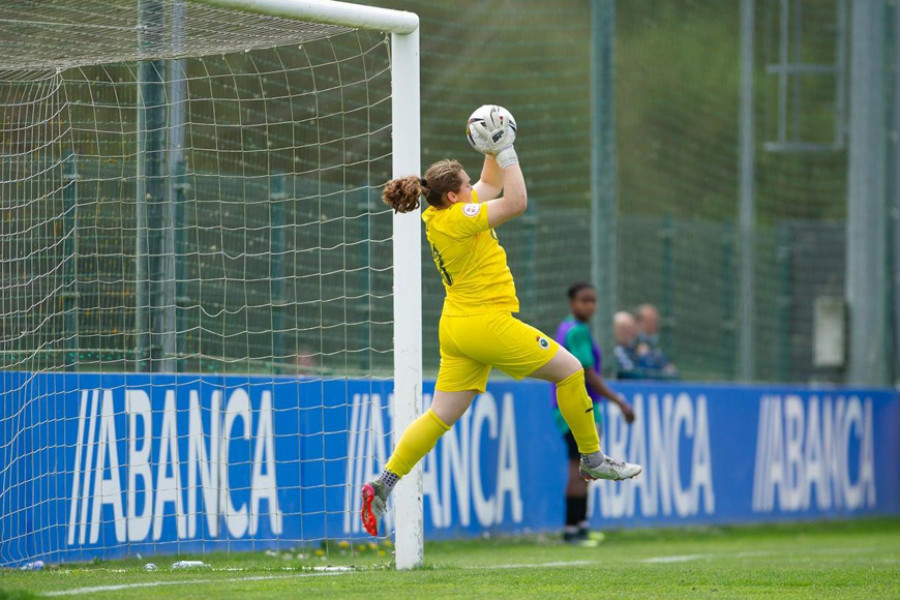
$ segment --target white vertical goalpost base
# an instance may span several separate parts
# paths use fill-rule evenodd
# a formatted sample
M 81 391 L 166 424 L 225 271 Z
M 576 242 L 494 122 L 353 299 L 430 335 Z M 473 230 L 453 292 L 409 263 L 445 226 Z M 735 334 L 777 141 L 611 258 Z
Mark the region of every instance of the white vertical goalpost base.
M 393 177 L 420 174 L 420 84 L 418 16 L 412 13 L 326 0 L 203 0 L 206 4 L 320 23 L 391 32 Z M 421 238 L 420 211 L 393 216 L 394 411 L 392 440 L 421 414 L 422 381 Z M 421 465 L 417 465 L 397 486 L 394 493 L 396 569 L 411 569 L 422 565 L 424 553 L 423 486 Z

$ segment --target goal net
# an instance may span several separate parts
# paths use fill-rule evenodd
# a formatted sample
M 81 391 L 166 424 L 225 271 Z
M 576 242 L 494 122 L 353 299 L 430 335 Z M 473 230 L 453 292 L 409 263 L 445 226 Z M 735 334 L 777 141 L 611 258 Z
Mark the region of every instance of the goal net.
M 352 5 L 306 2 L 344 11 L 308 19 L 237 11 L 200 2 L 161 0 L 50 1 L 10 0 L 0 10 L 0 567 L 37 559 L 60 561 L 145 553 L 268 548 L 317 548 L 359 536 L 357 492 L 361 483 L 377 474 L 390 447 L 394 361 L 394 217 L 380 202 L 380 187 L 399 166 L 392 131 L 392 30 L 362 28 L 372 15 L 355 18 Z M 413 158 L 407 151 L 405 172 L 418 171 L 418 130 Z M 374 16 L 389 20 L 400 13 L 383 11 Z

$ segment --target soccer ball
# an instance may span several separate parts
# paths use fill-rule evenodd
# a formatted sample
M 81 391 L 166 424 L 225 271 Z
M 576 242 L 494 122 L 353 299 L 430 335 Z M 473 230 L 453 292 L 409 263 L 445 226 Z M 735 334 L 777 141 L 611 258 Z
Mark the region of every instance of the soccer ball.
M 514 143 L 516 135 L 516 123 L 512 114 L 506 108 L 496 105 L 483 105 L 474 111 L 468 119 L 466 129 L 466 136 L 472 148 L 482 153 L 494 153 Z

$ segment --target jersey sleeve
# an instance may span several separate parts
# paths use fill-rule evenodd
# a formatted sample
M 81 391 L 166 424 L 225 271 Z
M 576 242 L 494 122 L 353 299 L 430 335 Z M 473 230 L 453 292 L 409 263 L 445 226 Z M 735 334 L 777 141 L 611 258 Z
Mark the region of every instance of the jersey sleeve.
M 573 326 L 566 335 L 565 346 L 580 362 L 583 368 L 594 368 L 594 363 L 593 346 L 589 330 L 584 326 Z
M 444 222 L 445 234 L 455 238 L 467 238 L 490 229 L 488 222 L 488 210 L 485 204 L 478 203 L 476 194 L 473 189 L 473 203 L 458 203 L 451 206 Z

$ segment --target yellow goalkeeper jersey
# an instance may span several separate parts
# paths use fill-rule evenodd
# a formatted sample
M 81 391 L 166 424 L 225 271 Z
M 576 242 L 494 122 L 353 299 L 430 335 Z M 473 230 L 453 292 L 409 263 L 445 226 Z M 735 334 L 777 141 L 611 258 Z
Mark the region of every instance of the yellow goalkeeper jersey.
M 426 235 L 434 261 L 441 275 L 446 291 L 443 314 L 447 316 L 462 316 L 497 311 L 519 312 L 519 305 L 512 275 L 507 263 L 507 256 L 494 231 L 488 224 L 487 208 L 478 203 L 477 194 L 472 190 L 473 203 L 457 203 L 443 209 L 429 207 L 421 214 L 426 226 Z

